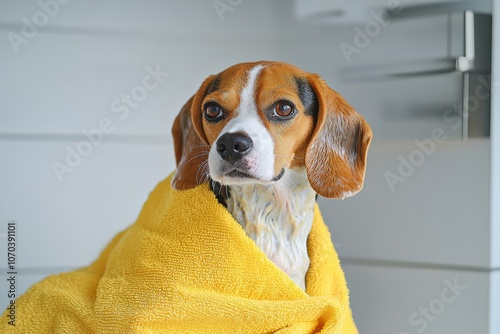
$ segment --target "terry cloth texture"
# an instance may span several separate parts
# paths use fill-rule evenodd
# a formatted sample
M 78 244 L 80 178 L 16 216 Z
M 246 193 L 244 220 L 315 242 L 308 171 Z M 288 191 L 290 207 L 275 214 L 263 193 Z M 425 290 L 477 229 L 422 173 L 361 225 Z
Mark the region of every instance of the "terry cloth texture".
M 2 317 L 0 333 L 210 333 L 358 333 L 351 315 L 345 278 L 327 228 L 316 205 L 312 230 L 308 240 L 308 249 L 311 262 L 306 279 L 306 292 L 302 291 L 293 281 L 264 255 L 225 208 L 219 203 L 206 183 L 191 190 L 177 191 L 170 186 L 171 175 L 156 187 L 145 204 L 135 224 L 118 234 L 104 250 L 97 260 L 89 266 L 75 271 L 51 276 L 34 285 L 16 301 L 16 327 L 8 325 L 7 311 Z

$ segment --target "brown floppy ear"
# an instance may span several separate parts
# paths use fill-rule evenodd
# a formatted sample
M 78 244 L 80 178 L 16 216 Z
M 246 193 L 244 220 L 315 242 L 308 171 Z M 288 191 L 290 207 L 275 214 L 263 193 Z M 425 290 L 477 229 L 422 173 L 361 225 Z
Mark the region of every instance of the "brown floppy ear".
M 309 182 L 313 188 L 319 195 L 330 198 L 346 198 L 354 195 L 362 189 L 365 175 L 367 153 L 372 137 L 371 129 L 362 116 L 357 113 L 338 93 L 329 88 L 323 80 L 317 75 L 312 75 L 309 79 L 309 83 L 316 94 L 318 101 L 318 111 L 316 123 L 311 139 L 306 151 L 306 159 L 305 163 Z
M 193 188 L 208 181 L 209 174 L 208 163 L 208 158 L 210 147 L 203 132 L 201 116 L 201 104 L 203 99 L 206 94 L 207 88 L 213 77 L 208 77 L 198 91 L 183 107 L 174 122 L 172 129 L 177 168 L 172 180 L 172 187 L 177 190 L 181 190 Z

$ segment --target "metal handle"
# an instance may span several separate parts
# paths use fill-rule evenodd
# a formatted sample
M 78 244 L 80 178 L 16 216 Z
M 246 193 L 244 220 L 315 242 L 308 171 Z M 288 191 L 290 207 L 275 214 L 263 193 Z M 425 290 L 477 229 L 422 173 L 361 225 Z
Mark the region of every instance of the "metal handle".
M 490 91 L 491 69 L 491 44 L 492 22 L 491 15 L 475 13 L 469 10 L 458 13 L 448 13 L 448 57 L 437 59 L 408 61 L 392 64 L 380 64 L 365 66 L 347 67 L 340 70 L 340 78 L 345 82 L 349 83 L 364 82 L 377 82 L 399 78 L 409 78 L 422 76 L 437 75 L 447 73 L 462 73 L 462 99 L 461 103 L 462 115 L 462 136 L 465 140 L 470 137 L 488 137 L 490 133 L 490 94 L 484 93 Z M 456 29 L 456 25 L 451 26 L 452 19 L 454 23 L 459 23 L 462 29 Z M 415 17 L 410 14 L 405 17 Z

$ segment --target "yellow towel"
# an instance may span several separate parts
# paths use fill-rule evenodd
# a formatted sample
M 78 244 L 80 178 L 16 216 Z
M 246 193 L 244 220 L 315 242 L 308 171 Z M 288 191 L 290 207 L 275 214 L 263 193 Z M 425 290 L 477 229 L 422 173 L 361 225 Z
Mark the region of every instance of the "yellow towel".
M 3 314 L 0 326 L 0 333 L 260 333 L 357 333 L 350 311 L 346 281 L 328 231 L 316 205 L 314 222 L 308 242 L 311 265 L 306 277 L 307 293 L 303 291 L 262 253 L 225 208 L 221 206 L 206 184 L 190 190 L 180 191 L 173 190 L 170 185 L 171 176 L 156 187 L 145 204 L 136 222 L 113 239 L 97 260 L 88 267 L 71 272 L 51 276 L 34 285 L 16 301 L 16 327 L 7 325 L 7 313 Z

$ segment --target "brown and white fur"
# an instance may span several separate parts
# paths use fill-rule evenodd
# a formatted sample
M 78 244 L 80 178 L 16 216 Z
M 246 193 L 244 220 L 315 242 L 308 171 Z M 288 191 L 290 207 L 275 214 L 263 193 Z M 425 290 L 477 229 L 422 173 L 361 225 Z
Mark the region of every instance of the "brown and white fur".
M 177 169 L 172 181 L 173 187 L 179 190 L 192 188 L 204 182 L 210 182 L 216 195 L 261 250 L 298 285 L 305 290 L 305 278 L 309 265 L 307 240 L 312 224 L 316 194 L 331 198 L 344 198 L 352 196 L 361 190 L 364 180 L 367 152 L 372 136 L 371 129 L 362 117 L 337 93 L 328 87 L 320 77 L 284 63 L 262 61 L 236 65 L 206 79 L 196 94 L 188 101 L 175 121 L 173 129 Z

